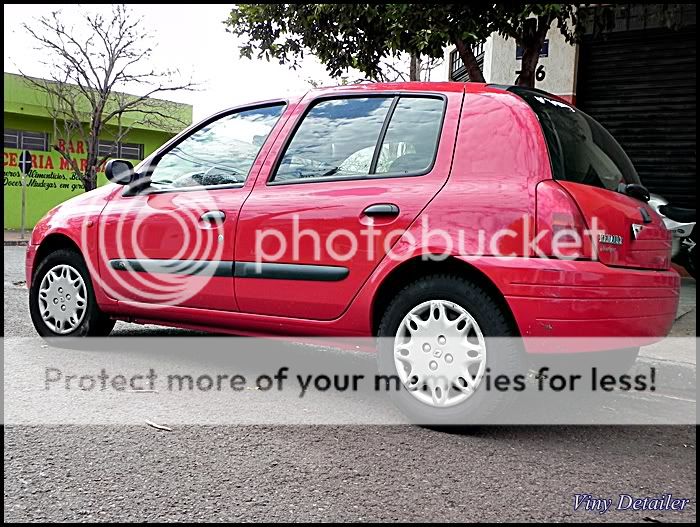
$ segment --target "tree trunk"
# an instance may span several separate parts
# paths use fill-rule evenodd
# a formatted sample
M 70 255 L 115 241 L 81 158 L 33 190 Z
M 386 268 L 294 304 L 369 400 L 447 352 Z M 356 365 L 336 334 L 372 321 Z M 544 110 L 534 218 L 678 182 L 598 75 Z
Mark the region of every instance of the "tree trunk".
M 486 82 L 480 67 L 472 50 L 471 47 L 467 46 L 461 39 L 456 39 L 455 43 L 461 59 L 467 70 L 470 82 L 478 82 L 482 83 Z
M 97 168 L 99 138 L 99 130 L 92 128 L 88 140 L 86 166 L 83 176 L 83 184 L 86 192 L 93 190 L 97 187 L 97 176 L 96 172 Z
M 535 87 L 535 74 L 539 58 L 539 48 L 530 47 L 526 47 L 523 52 L 521 70 L 517 80 L 517 85 L 519 86 L 533 88 Z
M 97 187 L 97 173 L 96 166 L 88 168 L 85 175 L 86 178 L 84 186 L 86 192 L 93 190 Z
M 411 55 L 410 65 L 409 80 L 412 81 L 419 81 L 422 79 L 420 78 L 421 64 L 420 58 L 417 54 L 413 53 Z
M 548 31 L 552 21 L 550 16 L 529 19 L 525 25 L 521 41 L 516 43 L 523 47 L 523 53 L 520 72 L 516 83 L 518 86 L 534 88 L 536 79 L 536 71 L 539 59 L 540 51 L 544 43 Z

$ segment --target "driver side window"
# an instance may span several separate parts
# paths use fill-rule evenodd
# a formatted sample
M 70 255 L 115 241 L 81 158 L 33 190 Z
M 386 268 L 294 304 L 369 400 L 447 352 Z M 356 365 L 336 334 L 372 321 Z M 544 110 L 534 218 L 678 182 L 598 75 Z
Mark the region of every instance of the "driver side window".
M 259 152 L 284 109 L 284 104 L 270 106 L 231 113 L 205 125 L 179 143 L 161 157 L 151 175 L 151 187 L 160 190 L 238 184 L 245 182 Z

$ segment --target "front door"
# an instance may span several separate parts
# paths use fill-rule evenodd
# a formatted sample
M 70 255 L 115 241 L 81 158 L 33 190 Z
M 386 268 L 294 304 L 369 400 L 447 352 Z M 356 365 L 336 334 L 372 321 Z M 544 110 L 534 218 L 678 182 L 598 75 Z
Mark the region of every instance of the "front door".
M 100 278 L 107 295 L 118 300 L 146 305 L 170 305 L 232 311 L 237 310 L 234 293 L 233 274 L 233 259 L 238 216 L 242 205 L 249 194 L 265 153 L 261 151 L 285 108 L 284 104 L 278 103 L 226 112 L 207 120 L 143 164 L 141 177 L 150 177 L 150 184 L 136 191 L 130 188 L 118 193 L 106 206 L 100 218 Z

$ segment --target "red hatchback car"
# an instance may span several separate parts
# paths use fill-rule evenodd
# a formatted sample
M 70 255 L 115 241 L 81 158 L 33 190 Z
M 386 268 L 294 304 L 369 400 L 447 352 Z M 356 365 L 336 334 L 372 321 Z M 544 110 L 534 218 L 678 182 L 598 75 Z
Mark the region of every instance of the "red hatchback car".
M 536 90 L 469 83 L 399 83 L 358 85 L 315 90 L 301 98 L 269 101 L 223 111 L 189 128 L 133 168 L 127 161 L 111 160 L 105 172 L 113 183 L 54 207 L 36 226 L 27 249 L 26 270 L 32 320 L 40 335 L 108 335 L 117 319 L 248 335 L 386 336 L 398 343 L 381 361 L 397 369 L 405 385 L 413 389 L 434 361 L 411 361 L 411 356 L 468 336 L 467 363 L 478 365 L 468 384 L 482 376 L 486 362 L 485 336 L 575 337 L 580 336 L 630 336 L 651 342 L 669 333 L 679 300 L 679 276 L 670 267 L 670 235 L 659 216 L 648 205 L 634 167 L 617 142 L 592 118 L 557 98 Z M 434 393 L 424 401 L 435 406 L 453 404 L 450 394 Z M 498 356 L 488 360 L 518 362 L 522 358 Z

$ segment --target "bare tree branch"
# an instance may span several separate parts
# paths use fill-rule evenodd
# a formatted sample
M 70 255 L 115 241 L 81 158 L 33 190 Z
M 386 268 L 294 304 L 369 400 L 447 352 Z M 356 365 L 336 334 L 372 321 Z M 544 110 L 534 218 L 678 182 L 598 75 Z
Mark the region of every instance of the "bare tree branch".
M 155 98 L 161 94 L 193 89 L 197 86 L 190 80 L 186 82 L 172 82 L 177 72 L 169 70 L 161 71 L 149 67 L 152 51 L 143 18 L 135 17 L 126 5 L 113 5 L 111 16 L 84 13 L 78 30 L 65 24 L 59 10 L 38 18 L 30 25 L 25 23 L 24 28 L 47 58 L 42 62 L 51 68 L 47 79 L 37 79 L 20 72 L 27 83 L 45 93 L 48 114 L 52 118 L 54 131 L 52 149 L 59 153 L 83 183 L 86 191 L 96 187 L 98 170 L 111 155 L 99 155 L 100 138 L 108 137 L 117 144 L 122 142 L 135 127 L 147 126 L 174 131 L 187 123 L 179 117 L 176 103 Z M 87 159 L 80 163 L 69 144 L 78 139 L 86 146 Z M 127 95 L 123 90 L 138 90 L 142 95 Z M 86 27 L 89 31 L 86 36 L 82 34 Z

